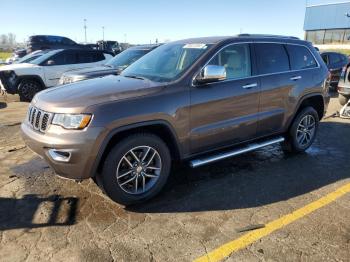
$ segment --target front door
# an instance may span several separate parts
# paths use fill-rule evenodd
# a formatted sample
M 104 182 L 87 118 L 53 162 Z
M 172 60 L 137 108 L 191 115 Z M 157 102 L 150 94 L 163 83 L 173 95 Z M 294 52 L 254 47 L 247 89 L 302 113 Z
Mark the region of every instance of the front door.
M 47 60 L 45 64 L 43 65 L 44 67 L 46 87 L 49 87 L 56 86 L 62 74 L 67 71 L 77 68 L 77 52 L 73 50 L 67 50 L 59 53 L 55 55 L 51 58 Z
M 259 78 L 253 76 L 253 67 L 250 44 L 231 44 L 224 48 L 210 60 L 209 65 L 217 65 L 226 67 L 227 80 L 212 83 L 194 86 L 191 89 L 191 113 L 190 126 L 191 152 L 195 153 L 210 149 L 217 147 L 222 147 L 245 141 L 255 137 L 257 128 L 260 87 Z

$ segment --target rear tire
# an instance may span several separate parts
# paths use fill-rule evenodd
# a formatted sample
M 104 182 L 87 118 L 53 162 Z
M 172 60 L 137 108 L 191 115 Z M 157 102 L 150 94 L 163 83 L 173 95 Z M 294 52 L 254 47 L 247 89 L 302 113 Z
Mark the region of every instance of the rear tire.
M 349 97 L 347 97 L 341 94 L 338 95 L 338 100 L 341 105 L 343 106 L 349 101 Z
M 290 153 L 298 153 L 303 152 L 309 148 L 315 140 L 319 124 L 319 119 L 318 114 L 313 107 L 306 107 L 299 112 L 295 118 L 288 132 L 286 137 L 286 141 L 282 143 L 282 148 L 285 152 Z
M 168 148 L 162 139 L 152 134 L 140 133 L 125 138 L 115 145 L 109 153 L 104 163 L 102 172 L 99 178 L 104 191 L 113 201 L 123 205 L 129 205 L 143 202 L 157 195 L 162 189 L 166 183 L 171 169 L 171 156 Z
M 20 101 L 29 102 L 32 100 L 36 93 L 42 90 L 42 86 L 38 81 L 30 79 L 23 79 L 18 86 L 18 93 L 20 97 Z

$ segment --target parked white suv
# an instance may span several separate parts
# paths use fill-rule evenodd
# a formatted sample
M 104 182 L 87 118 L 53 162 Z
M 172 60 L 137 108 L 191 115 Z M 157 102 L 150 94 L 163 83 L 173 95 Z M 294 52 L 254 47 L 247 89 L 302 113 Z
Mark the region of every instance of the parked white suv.
M 43 89 L 56 86 L 62 74 L 67 71 L 77 69 L 85 68 L 105 64 L 108 60 L 112 58 L 112 55 L 98 50 L 68 50 L 60 49 L 50 51 L 39 57 L 27 63 L 14 64 L 6 66 L 0 67 L 0 87 L 6 90 L 8 93 L 13 94 L 18 93 L 20 97 L 21 101 L 31 101 L 35 94 Z

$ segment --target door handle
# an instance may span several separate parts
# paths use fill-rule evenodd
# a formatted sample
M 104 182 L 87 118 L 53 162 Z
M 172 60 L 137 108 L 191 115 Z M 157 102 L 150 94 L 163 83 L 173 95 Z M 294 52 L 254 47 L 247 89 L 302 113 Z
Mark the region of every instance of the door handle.
M 253 83 L 251 84 L 243 85 L 242 88 L 247 89 L 254 88 L 252 87 L 257 87 L 257 83 Z
M 299 76 L 293 76 L 295 77 L 291 77 L 290 80 L 294 81 L 299 80 L 303 77 Z

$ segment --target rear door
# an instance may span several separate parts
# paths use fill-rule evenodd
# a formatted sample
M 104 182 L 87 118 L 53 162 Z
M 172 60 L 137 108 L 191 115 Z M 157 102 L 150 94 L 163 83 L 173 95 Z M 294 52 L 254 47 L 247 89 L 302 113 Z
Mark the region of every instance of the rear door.
M 304 90 L 313 86 L 313 79 L 317 73 L 318 64 L 308 48 L 303 45 L 271 43 L 258 43 L 255 45 L 257 57 L 259 74 L 261 74 L 261 93 L 259 109 L 260 112 L 259 117 L 258 130 L 257 132 L 259 136 L 266 136 L 285 131 L 288 121 L 293 116 L 296 103 L 296 97 Z
M 254 138 L 256 135 L 258 116 L 258 104 L 260 91 L 259 78 L 254 75 L 254 59 L 252 59 L 250 44 L 231 44 L 221 50 L 209 61 L 208 65 L 216 65 L 225 67 L 227 76 L 226 81 L 220 81 L 208 84 L 193 86 L 191 89 L 191 117 L 190 121 L 191 129 L 191 152 L 195 153 L 218 147 L 222 147 L 245 141 Z
M 67 71 L 71 70 L 75 68 L 77 63 L 77 52 L 73 50 L 66 50 L 56 54 L 50 58 L 43 64 L 45 75 L 46 83 L 46 87 L 49 87 L 56 86 L 62 74 Z
M 257 63 L 261 84 L 261 92 L 259 104 L 259 118 L 257 132 L 258 137 L 270 135 L 281 131 L 284 125 L 286 117 L 288 113 L 287 102 L 289 95 L 295 84 L 299 79 L 292 80 L 293 77 L 298 77 L 298 75 L 294 75 L 290 70 L 290 66 L 287 51 L 283 43 L 255 43 L 254 46 L 256 54 Z

